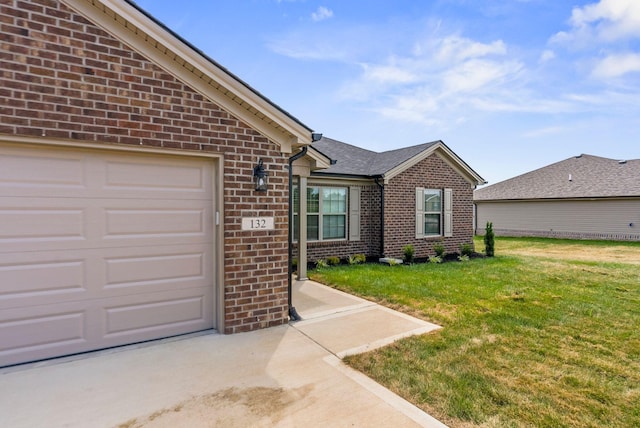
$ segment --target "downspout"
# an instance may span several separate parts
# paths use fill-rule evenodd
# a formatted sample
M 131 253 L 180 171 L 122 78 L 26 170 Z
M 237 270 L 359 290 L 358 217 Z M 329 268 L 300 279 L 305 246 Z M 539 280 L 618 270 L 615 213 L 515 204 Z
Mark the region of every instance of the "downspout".
M 381 184 L 379 181 L 381 177 L 376 177 L 375 182 L 380 189 L 381 200 L 380 217 L 380 258 L 385 258 L 384 251 L 384 213 L 385 199 L 384 184 Z
M 289 224 L 288 231 L 288 311 L 290 319 L 294 321 L 298 321 L 302 319 L 293 306 L 292 301 L 292 286 L 293 264 L 293 229 L 294 225 L 293 218 L 293 162 L 302 157 L 307 153 L 308 146 L 304 146 L 300 152 L 289 158 L 288 166 L 289 180 L 289 207 L 288 220 Z M 301 259 L 299 263 L 303 262 Z

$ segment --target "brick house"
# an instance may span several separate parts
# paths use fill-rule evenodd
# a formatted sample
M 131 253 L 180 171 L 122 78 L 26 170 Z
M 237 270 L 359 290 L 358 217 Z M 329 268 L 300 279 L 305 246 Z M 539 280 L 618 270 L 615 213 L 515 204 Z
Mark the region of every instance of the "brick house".
M 327 168 L 310 172 L 307 177 L 300 176 L 299 188 L 306 188 L 307 192 L 295 190 L 295 220 L 298 232 L 295 237 L 300 259 L 313 261 L 331 256 L 343 258 L 360 253 L 372 258 L 383 257 L 402 258 L 404 245 L 414 245 L 416 257 L 423 258 L 434 254 L 434 245 L 442 244 L 448 253 L 459 252 L 461 244 L 473 244 L 474 229 L 473 216 L 473 192 L 476 186 L 485 182 L 481 177 L 440 140 L 411 147 L 379 153 L 363 149 L 329 138 L 324 137 L 311 145 L 310 151 L 318 151 L 332 160 L 332 165 Z M 306 265 L 300 262 L 298 275 L 303 279 L 306 275 Z
M 312 130 L 274 104 L 137 7 L 133 2 L 118 0 L 10 0 L 0 5 L 0 316 L 0 366 L 71 354 L 209 329 L 232 334 L 281 324 L 288 322 L 288 208 L 289 159 L 312 142 Z M 257 192 L 253 183 L 253 171 L 261 158 L 268 175 L 268 191 Z M 303 159 L 307 171 L 329 165 L 323 155 L 312 152 Z

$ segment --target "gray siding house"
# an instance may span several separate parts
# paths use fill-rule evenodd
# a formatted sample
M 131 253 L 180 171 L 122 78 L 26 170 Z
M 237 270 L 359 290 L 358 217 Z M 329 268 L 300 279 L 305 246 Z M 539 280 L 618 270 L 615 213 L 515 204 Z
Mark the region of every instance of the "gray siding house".
M 640 159 L 630 160 L 617 160 L 582 154 L 475 191 L 474 198 L 476 209 L 476 233 L 483 234 L 487 222 L 492 222 L 495 234 L 499 236 L 533 236 L 583 239 L 640 240 Z

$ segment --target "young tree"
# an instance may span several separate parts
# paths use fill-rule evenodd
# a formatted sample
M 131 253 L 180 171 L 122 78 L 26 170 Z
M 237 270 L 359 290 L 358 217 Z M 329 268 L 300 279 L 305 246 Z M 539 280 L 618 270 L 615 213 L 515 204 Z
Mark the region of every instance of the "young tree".
M 494 249 L 495 245 L 494 240 L 495 236 L 494 235 L 492 222 L 487 222 L 484 236 L 485 252 L 488 257 L 494 257 Z

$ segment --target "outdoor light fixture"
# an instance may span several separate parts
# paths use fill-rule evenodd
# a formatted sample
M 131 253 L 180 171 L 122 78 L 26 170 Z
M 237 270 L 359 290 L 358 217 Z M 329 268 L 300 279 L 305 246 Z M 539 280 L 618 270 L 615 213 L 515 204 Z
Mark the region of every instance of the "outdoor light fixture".
M 253 169 L 253 177 L 256 191 L 267 191 L 267 178 L 268 176 L 264 168 L 262 159 L 259 159 L 258 163 Z

